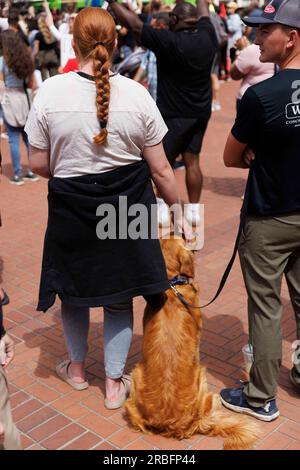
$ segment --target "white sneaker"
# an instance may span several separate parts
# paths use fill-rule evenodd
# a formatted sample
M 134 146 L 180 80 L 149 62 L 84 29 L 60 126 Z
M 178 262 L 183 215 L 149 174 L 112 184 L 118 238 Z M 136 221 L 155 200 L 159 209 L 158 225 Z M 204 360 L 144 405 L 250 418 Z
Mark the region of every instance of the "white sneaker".
M 160 227 L 170 227 L 171 222 L 170 218 L 170 214 L 168 205 L 160 198 L 157 198 L 157 209 L 158 223 Z
M 185 206 L 184 210 L 185 208 L 184 214 L 186 219 L 189 224 L 195 226 L 199 226 L 201 221 L 200 214 L 200 204 L 196 203 L 191 203 L 186 205 Z

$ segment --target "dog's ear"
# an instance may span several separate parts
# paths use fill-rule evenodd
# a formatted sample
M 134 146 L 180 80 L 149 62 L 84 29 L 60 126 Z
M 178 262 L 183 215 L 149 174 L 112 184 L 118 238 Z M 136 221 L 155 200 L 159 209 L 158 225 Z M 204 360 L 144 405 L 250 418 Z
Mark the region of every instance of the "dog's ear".
M 180 264 L 180 274 L 187 276 L 189 278 L 194 278 L 195 273 L 194 272 L 194 256 L 192 252 L 186 248 L 181 247 L 179 254 Z

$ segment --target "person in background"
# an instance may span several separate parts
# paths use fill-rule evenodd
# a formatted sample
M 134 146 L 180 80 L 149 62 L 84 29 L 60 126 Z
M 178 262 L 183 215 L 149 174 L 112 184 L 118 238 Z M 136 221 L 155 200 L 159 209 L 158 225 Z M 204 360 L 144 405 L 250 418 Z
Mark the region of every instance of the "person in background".
M 157 67 L 156 56 L 152 51 L 148 50 L 145 53 L 140 66 L 137 71 L 133 79 L 140 82 L 147 76 L 147 80 L 148 90 L 155 102 L 157 98 Z M 162 12 L 153 15 L 150 25 L 157 29 L 169 29 L 169 14 Z
M 248 8 L 247 9 L 247 16 L 251 18 L 261 16 L 262 12 L 261 8 L 259 8 L 259 3 L 256 1 L 252 1 Z M 245 32 L 246 37 L 247 37 L 250 42 L 250 43 L 254 43 L 256 35 L 256 28 L 247 26 Z
M 56 75 L 58 71 L 59 62 L 57 52 L 57 41 L 55 37 L 51 32 L 46 22 L 46 14 L 42 13 L 38 18 L 38 22 L 39 32 L 36 34 L 34 42 L 34 52 L 33 52 L 36 62 L 37 67 L 41 72 L 42 77 L 43 81 L 52 76 Z
M 227 27 L 229 34 L 228 43 L 228 47 L 231 63 L 233 63 L 235 59 L 236 55 L 236 51 L 235 44 L 238 39 L 242 37 L 243 32 L 242 31 L 242 24 L 240 16 L 236 12 L 238 6 L 236 2 L 230 2 L 226 4 L 227 18 Z
M 275 72 L 275 66 L 271 63 L 265 63 L 260 61 L 260 50 L 258 45 L 254 44 L 250 44 L 247 38 L 244 36 L 236 41 L 236 48 L 239 52 L 235 61 L 232 65 L 230 74 L 233 80 L 242 80 L 237 96 L 237 110 L 238 110 L 243 95 L 249 87 L 269 78 L 273 76 Z
M 209 12 L 207 0 L 197 0 L 197 7 L 185 2 L 178 4 L 170 13 L 170 30 L 158 30 L 142 23 L 138 16 L 129 11 L 113 0 L 109 0 L 110 7 L 120 23 L 133 31 L 143 46 L 155 53 L 157 60 L 158 83 L 157 92 L 157 104 L 169 130 L 163 141 L 164 149 L 172 166 L 177 158 L 181 153 L 186 169 L 186 184 L 189 201 L 186 208 L 186 215 L 189 222 L 195 225 L 200 223 L 200 209 L 199 204 L 203 182 L 203 177 L 199 162 L 200 154 L 203 140 L 211 113 L 212 96 L 211 73 L 213 62 L 217 49 L 217 38 L 212 24 L 209 18 Z M 169 225 L 168 206 L 158 197 L 159 211 L 159 222 L 161 226 Z
M 34 67 L 29 49 L 24 43 L 17 32 L 10 29 L 2 33 L 0 37 L 0 46 L 3 56 L 0 57 L 0 80 L 4 80 L 5 88 L 1 104 L 4 117 L 5 126 L 7 130 L 9 141 L 11 157 L 14 171 L 14 176 L 10 179 L 10 183 L 20 186 L 24 184 L 24 178 L 28 181 L 37 181 L 39 178 L 28 168 L 23 178 L 22 173 L 21 154 L 20 145 L 20 135 L 22 137 L 28 153 L 29 147 L 27 137 L 24 131 L 25 124 L 30 108 L 30 98 L 28 89 L 35 90 Z
M 223 389 L 220 394 L 223 405 L 235 412 L 244 413 L 266 422 L 274 421 L 280 414 L 276 401 L 279 372 L 282 360 L 282 332 L 281 327 L 282 313 L 281 290 L 283 275 L 287 283 L 296 321 L 297 346 L 289 378 L 295 387 L 300 392 L 300 195 L 299 174 L 300 170 L 299 135 L 300 114 L 299 110 L 300 78 L 300 0 L 273 0 L 266 7 L 260 17 L 246 17 L 242 20 L 248 25 L 257 27 L 256 43 L 260 48 L 260 61 L 264 63 L 271 62 L 279 67 L 280 71 L 272 77 L 248 88 L 242 99 L 235 123 L 228 138 L 224 152 L 225 166 L 239 168 L 250 169 L 244 203 L 244 220 L 239 247 L 240 260 L 248 298 L 249 337 L 253 350 L 253 360 L 249 381 L 239 388 Z
M 8 13 L 8 24 L 9 28 L 8 29 L 17 33 L 21 39 L 25 44 L 25 45 L 29 47 L 29 42 L 27 37 L 23 30 L 21 28 L 19 23 L 20 19 L 20 10 L 14 7 L 10 7 Z

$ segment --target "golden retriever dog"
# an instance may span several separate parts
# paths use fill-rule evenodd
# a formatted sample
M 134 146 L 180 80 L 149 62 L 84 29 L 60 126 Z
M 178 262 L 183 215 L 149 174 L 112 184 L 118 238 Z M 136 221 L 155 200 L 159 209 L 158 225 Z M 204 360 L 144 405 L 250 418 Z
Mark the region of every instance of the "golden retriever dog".
M 218 394 L 208 392 L 205 369 L 199 365 L 199 348 L 202 324 L 200 308 L 189 308 L 182 303 L 173 290 L 169 289 L 163 296 L 160 305 L 155 308 L 147 304 L 144 314 L 144 333 L 142 347 L 142 361 L 137 364 L 131 374 L 132 383 L 130 396 L 125 405 L 126 413 L 133 428 L 149 434 L 158 434 L 179 439 L 188 438 L 197 433 L 225 438 L 224 449 L 251 449 L 259 434 L 259 427 L 249 417 L 232 414 L 222 409 Z M 191 280 L 194 276 L 194 264 L 193 253 L 185 248 L 185 244 L 182 238 L 161 239 L 161 244 L 166 263 L 169 279 L 182 274 Z M 192 283 L 178 286 L 178 289 L 190 306 L 199 306 L 198 288 Z

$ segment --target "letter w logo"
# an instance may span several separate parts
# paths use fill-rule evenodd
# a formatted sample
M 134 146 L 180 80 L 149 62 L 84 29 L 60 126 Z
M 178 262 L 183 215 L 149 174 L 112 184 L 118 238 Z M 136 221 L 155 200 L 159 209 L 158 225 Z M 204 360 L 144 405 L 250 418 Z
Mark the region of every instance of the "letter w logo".
M 300 114 L 300 104 L 295 105 L 297 104 L 293 105 L 292 107 L 292 111 L 293 109 L 294 116 L 299 116 Z
M 286 115 L 287 119 L 292 119 L 299 118 L 300 116 L 300 103 L 289 103 L 286 107 Z

